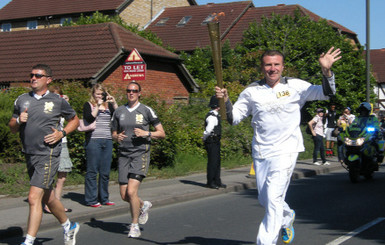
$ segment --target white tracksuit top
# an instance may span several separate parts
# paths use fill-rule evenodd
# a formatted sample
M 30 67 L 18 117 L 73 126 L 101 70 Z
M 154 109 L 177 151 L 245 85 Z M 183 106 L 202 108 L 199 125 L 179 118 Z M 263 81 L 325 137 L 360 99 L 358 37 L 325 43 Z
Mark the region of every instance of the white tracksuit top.
M 238 99 L 232 108 L 233 125 L 240 123 L 245 118 L 251 115 L 251 125 L 254 130 L 252 145 L 253 158 L 262 159 L 283 154 L 298 152 L 304 151 L 303 139 L 300 128 L 300 121 L 301 117 L 300 110 L 306 101 L 319 100 L 326 100 L 330 97 L 324 95 L 322 85 L 313 85 L 303 80 L 295 78 L 281 78 L 281 82 L 272 88 L 265 83 L 264 80 L 253 82 L 240 94 Z M 330 86 L 335 94 L 334 73 L 331 78 L 326 78 Z M 228 113 L 231 113 L 231 104 L 228 100 L 226 106 L 228 109 Z

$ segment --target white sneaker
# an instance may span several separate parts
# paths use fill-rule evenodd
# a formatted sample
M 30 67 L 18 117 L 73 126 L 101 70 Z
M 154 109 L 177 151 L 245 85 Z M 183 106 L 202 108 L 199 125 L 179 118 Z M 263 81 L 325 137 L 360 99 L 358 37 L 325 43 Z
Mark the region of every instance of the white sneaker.
M 324 163 L 323 164 L 323 165 L 327 165 L 326 166 L 331 164 L 327 161 Z
M 76 243 L 76 236 L 79 230 L 80 226 L 77 222 L 71 222 L 70 229 L 68 232 L 64 233 L 64 245 L 75 245 Z
M 143 225 L 146 224 L 146 223 L 148 219 L 148 212 L 151 207 L 152 207 L 152 203 L 148 201 L 144 201 L 143 207 L 141 208 L 140 213 L 139 220 L 139 224 Z
M 321 165 L 319 162 L 314 162 L 313 164 L 318 166 Z
M 136 238 L 140 237 L 141 234 L 139 226 L 135 226 L 132 224 L 131 223 L 130 231 L 128 235 L 129 238 Z

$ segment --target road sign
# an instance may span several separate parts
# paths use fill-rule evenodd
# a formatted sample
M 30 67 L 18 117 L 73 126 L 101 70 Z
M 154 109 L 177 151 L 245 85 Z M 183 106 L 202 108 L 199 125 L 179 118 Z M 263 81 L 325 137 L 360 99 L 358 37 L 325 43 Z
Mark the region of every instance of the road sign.
M 122 71 L 123 81 L 140 80 L 145 80 L 146 66 L 146 64 L 143 59 L 140 55 L 138 51 L 134 48 L 130 54 L 127 58 L 122 66 Z

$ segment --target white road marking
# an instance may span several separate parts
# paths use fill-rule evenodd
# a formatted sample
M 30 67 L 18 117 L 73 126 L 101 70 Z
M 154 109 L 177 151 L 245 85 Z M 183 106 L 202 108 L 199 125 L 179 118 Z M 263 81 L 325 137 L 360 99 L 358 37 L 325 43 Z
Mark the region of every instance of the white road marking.
M 385 217 L 380 217 L 360 227 L 355 230 L 332 241 L 326 244 L 327 245 L 338 245 L 355 236 L 363 231 L 368 229 L 373 226 L 385 220 Z

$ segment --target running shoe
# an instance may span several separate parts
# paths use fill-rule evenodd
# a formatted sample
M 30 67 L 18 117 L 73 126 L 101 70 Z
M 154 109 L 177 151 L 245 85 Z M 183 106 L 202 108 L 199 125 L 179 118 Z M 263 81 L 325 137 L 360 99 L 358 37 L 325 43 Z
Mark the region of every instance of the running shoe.
M 139 226 L 135 226 L 131 224 L 130 231 L 128 235 L 129 238 L 136 238 L 140 237 L 141 234 Z
M 64 244 L 67 245 L 75 245 L 76 243 L 76 236 L 78 232 L 80 227 L 79 223 L 75 222 L 71 222 L 71 223 L 69 231 L 64 233 Z
M 151 207 L 152 207 L 152 203 L 148 201 L 144 201 L 143 207 L 141 208 L 139 218 L 139 224 L 143 225 L 146 224 L 146 223 L 148 219 L 148 212 Z
M 292 219 L 289 227 L 285 228 L 282 228 L 282 239 L 284 243 L 288 244 L 292 242 L 294 238 L 295 233 L 294 230 L 293 224 L 295 219 L 295 212 L 296 211 L 292 210 Z

